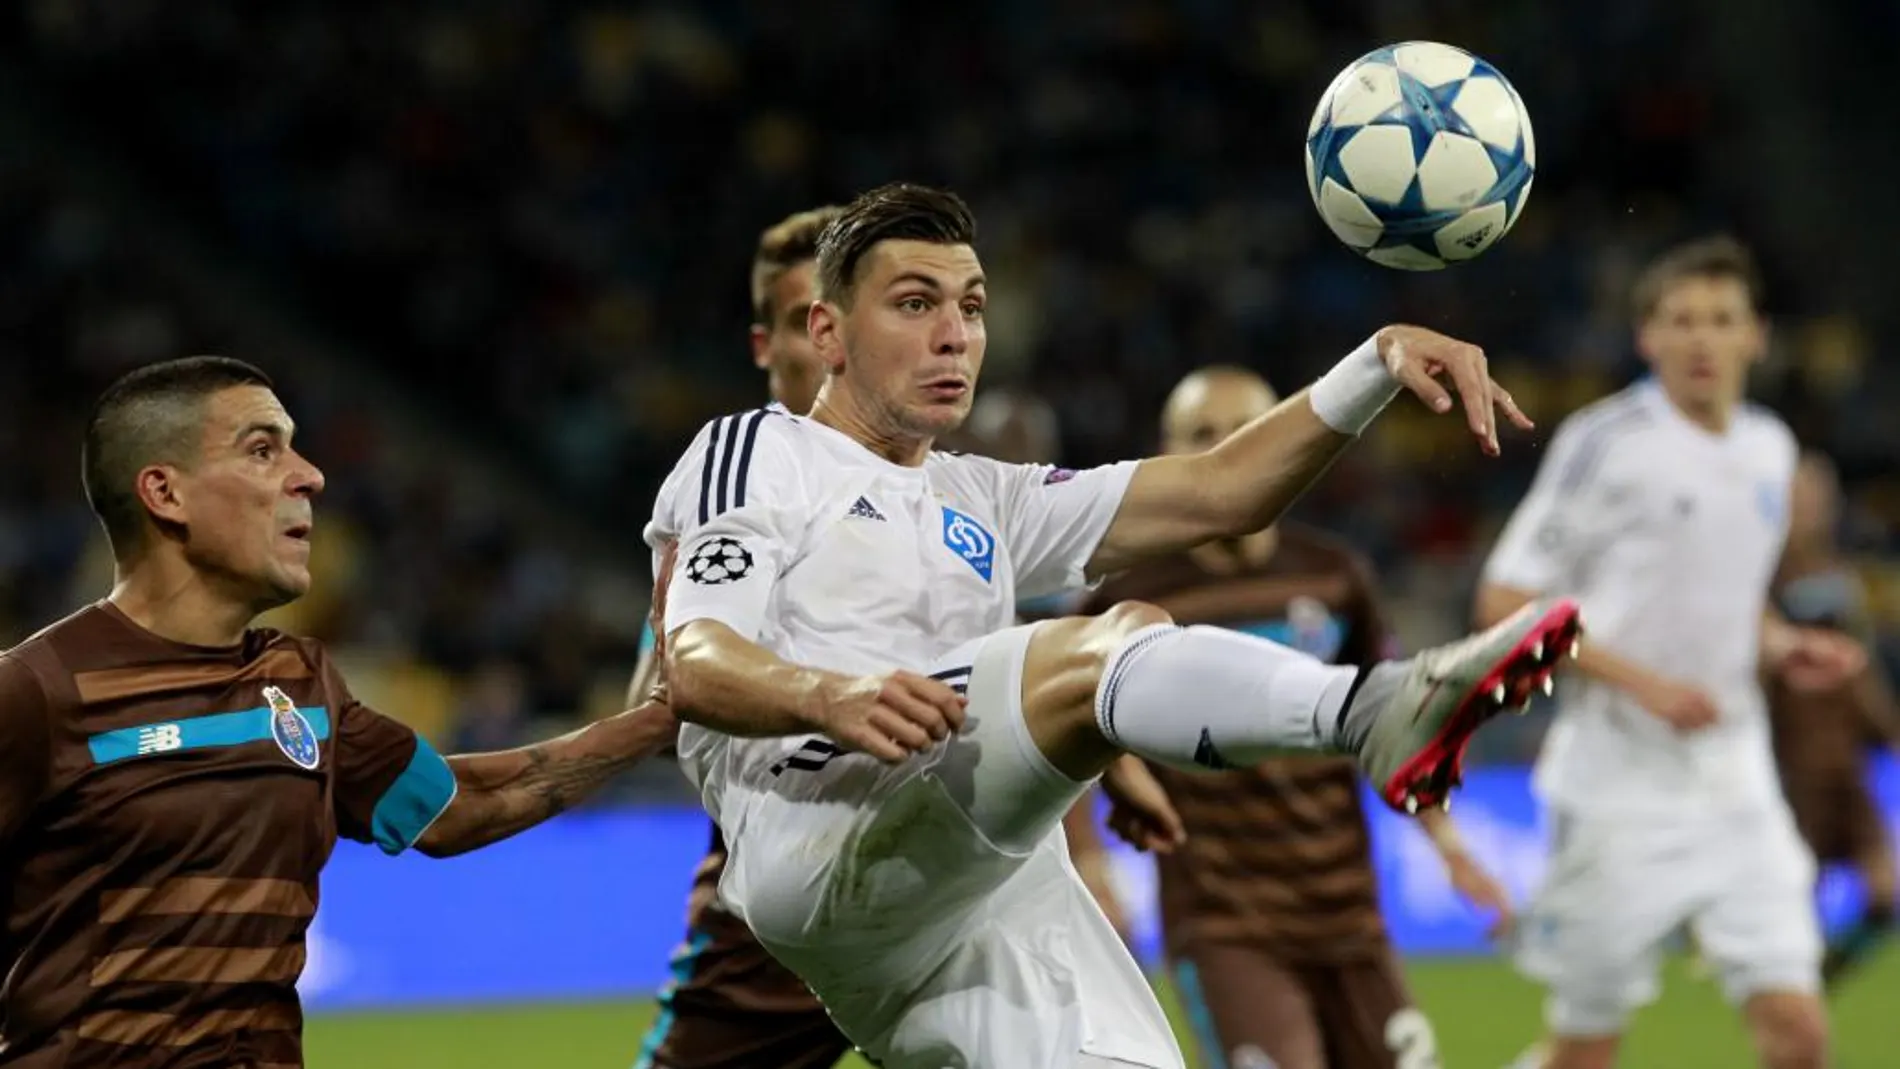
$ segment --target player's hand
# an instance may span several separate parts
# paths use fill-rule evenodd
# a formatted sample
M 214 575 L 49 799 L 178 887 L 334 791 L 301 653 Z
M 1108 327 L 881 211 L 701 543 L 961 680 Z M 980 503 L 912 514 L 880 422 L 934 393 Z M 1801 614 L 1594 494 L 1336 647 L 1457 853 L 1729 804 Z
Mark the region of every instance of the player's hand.
M 1456 394 L 1470 429 L 1487 455 L 1498 456 L 1497 417 L 1500 413 L 1520 429 L 1529 430 L 1535 425 L 1519 408 L 1509 393 L 1491 378 L 1483 349 L 1422 327 L 1395 324 L 1381 329 L 1376 336 L 1379 353 L 1391 375 L 1435 412 L 1451 412 Z
M 1184 823 L 1158 780 L 1139 758 L 1125 755 L 1110 766 L 1101 779 L 1102 790 L 1112 804 L 1106 824 L 1122 839 L 1137 850 L 1168 854 L 1185 842 L 1186 834 Z
M 879 676 L 846 677 L 835 687 L 823 688 L 814 726 L 847 750 L 868 753 L 888 763 L 897 763 L 962 730 L 965 719 L 966 699 L 944 682 L 902 670 Z
M 1860 643 L 1840 633 L 1817 628 L 1795 627 L 1790 641 L 1777 666 L 1785 682 L 1797 692 L 1823 692 L 1838 688 L 1859 675 L 1867 667 L 1867 652 Z
M 1515 910 L 1507 891 L 1484 867 L 1462 849 L 1442 854 L 1448 876 L 1455 891 L 1468 903 L 1489 917 L 1487 936 L 1494 940 L 1506 938 L 1515 927 Z
M 1712 699 L 1699 688 L 1665 680 L 1654 683 L 1636 694 L 1638 701 L 1648 712 L 1681 731 L 1697 731 L 1712 725 L 1720 719 L 1720 713 Z

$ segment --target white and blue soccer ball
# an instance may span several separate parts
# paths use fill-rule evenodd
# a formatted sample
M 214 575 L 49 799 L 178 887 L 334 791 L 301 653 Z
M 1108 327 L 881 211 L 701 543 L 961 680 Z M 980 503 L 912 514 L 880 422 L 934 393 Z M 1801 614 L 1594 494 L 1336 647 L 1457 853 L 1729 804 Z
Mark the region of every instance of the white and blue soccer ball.
M 1375 50 L 1345 67 L 1323 94 L 1309 126 L 1305 155 L 1308 189 L 1323 220 L 1344 244 L 1379 265 L 1409 270 L 1433 270 L 1480 255 L 1513 227 L 1527 202 L 1535 169 L 1535 146 L 1530 119 L 1516 90 L 1495 67 L 1461 49 L 1436 42 L 1408 42 Z

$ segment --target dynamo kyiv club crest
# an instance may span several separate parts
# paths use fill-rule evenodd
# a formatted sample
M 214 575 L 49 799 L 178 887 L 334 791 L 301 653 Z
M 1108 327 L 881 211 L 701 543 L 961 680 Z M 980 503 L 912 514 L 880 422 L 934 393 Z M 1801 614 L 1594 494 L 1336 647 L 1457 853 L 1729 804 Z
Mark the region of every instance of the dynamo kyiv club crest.
M 985 582 L 991 581 L 994 561 L 995 541 L 992 535 L 972 518 L 948 506 L 942 506 L 943 539 L 946 546 L 969 564 Z
M 319 744 L 313 726 L 282 690 L 274 686 L 265 686 L 262 692 L 271 714 L 271 735 L 278 747 L 292 762 L 307 770 L 315 770 L 320 760 Z

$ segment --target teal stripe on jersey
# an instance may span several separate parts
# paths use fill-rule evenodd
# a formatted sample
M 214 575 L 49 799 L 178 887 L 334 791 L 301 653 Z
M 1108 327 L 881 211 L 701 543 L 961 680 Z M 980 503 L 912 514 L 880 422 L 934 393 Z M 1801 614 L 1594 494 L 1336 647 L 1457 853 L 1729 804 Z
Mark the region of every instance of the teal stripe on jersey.
M 222 713 L 119 729 L 94 735 L 87 740 L 94 763 L 102 765 L 133 758 L 186 750 L 226 747 L 273 739 L 273 711 L 266 706 L 236 712 Z M 297 710 L 310 724 L 317 740 L 321 742 L 330 736 L 330 724 L 327 707 L 301 707 Z
M 641 1046 L 632 1069 L 654 1069 L 657 1056 L 672 1027 L 675 1016 L 674 996 L 678 987 L 690 981 L 700 956 L 712 942 L 711 935 L 695 931 L 689 934 L 688 940 L 677 949 L 670 963 L 671 977 L 657 997 L 660 1009 Z
M 448 806 L 456 793 L 456 780 L 446 760 L 418 734 L 415 752 L 405 769 L 382 795 L 372 813 L 371 828 L 373 840 L 386 854 L 396 855 L 407 849 Z
M 1181 961 L 1176 966 L 1176 988 L 1202 1052 L 1203 1061 L 1207 1069 L 1227 1069 L 1227 1055 L 1202 987 L 1197 966 L 1192 961 Z

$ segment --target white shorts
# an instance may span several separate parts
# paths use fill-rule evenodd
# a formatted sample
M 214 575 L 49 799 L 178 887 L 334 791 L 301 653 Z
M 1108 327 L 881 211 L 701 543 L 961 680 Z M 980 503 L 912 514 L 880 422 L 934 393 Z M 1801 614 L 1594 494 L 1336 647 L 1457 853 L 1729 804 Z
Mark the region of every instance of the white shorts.
M 731 857 L 719 887 L 724 904 L 744 919 L 772 954 L 804 979 L 852 1041 L 888 1069 L 1037 1069 L 1122 1065 L 1150 1069 L 1184 1069 L 1184 1059 L 1150 985 L 1070 864 L 1060 820 L 1087 788 L 1051 767 L 1030 738 L 1021 708 L 1022 671 L 1032 625 L 1008 629 L 951 651 L 931 672 L 955 686 L 967 682 L 967 724 L 960 736 L 894 767 L 860 754 L 826 755 L 824 745 L 738 777 L 719 797 Z
M 1554 811 L 1552 864 L 1520 927 L 1516 956 L 1519 970 L 1549 986 L 1548 1025 L 1559 1036 L 1587 1037 L 1620 1034 L 1630 1013 L 1657 997 L 1660 956 L 1668 940 L 1686 925 L 1693 932 L 1700 955 L 1715 969 L 1727 998 L 1736 1003 L 1763 992 L 1818 992 L 1823 945 L 1813 895 L 1817 867 L 1784 805 L 1774 805 L 1699 819 L 1637 820 Z

